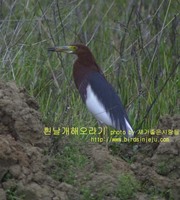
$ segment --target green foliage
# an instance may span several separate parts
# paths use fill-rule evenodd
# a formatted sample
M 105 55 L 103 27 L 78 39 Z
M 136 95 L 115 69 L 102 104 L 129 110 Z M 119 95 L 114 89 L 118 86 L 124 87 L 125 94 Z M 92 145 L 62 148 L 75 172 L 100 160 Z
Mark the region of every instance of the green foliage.
M 177 24 L 178 20 L 178 2 L 174 1 L 164 1 L 160 3 L 159 1 L 139 3 L 135 1 L 106 1 L 80 1 L 76 2 L 66 1 L 41 1 L 37 2 L 31 1 L 12 2 L 9 0 L 1 2 L 1 11 L 0 19 L 1 25 L 0 36 L 1 55 L 0 59 L 1 63 L 0 74 L 1 79 L 8 80 L 14 80 L 19 85 L 25 87 L 30 94 L 36 98 L 39 103 L 45 125 L 74 126 L 94 126 L 96 122 L 88 113 L 81 101 L 72 81 L 72 74 L 73 56 L 50 54 L 46 51 L 49 46 L 69 44 L 75 42 L 82 42 L 88 44 L 95 56 L 99 65 L 101 66 L 108 80 L 110 81 L 121 97 L 123 104 L 126 105 L 131 123 L 135 129 L 139 127 L 142 121 L 142 128 L 147 128 L 156 127 L 160 116 L 166 114 L 174 114 L 178 112 L 177 106 L 178 102 L 177 93 L 179 85 L 178 69 L 175 69 L 178 63 L 178 43 L 179 45 Z M 168 78 L 170 78 L 162 91 L 161 90 Z
M 138 182 L 135 178 L 135 177 L 129 174 L 124 174 L 119 177 L 119 185 L 117 189 L 117 197 L 121 200 L 133 199 L 135 194 L 136 194 L 137 190 L 141 187 L 140 186 Z
M 8 180 L 13 178 L 12 174 L 8 171 L 6 172 L 8 173 L 4 173 L 6 174 L 2 177 L 1 182 L 6 182 Z
M 156 200 L 162 197 L 163 198 L 170 200 L 174 200 L 174 196 L 172 190 L 170 189 L 163 190 L 163 191 L 159 188 L 155 187 L 151 185 L 148 186 L 148 187 L 143 190 L 148 194 L 149 194 L 149 199 L 152 200 Z
M 6 190 L 6 194 L 7 200 L 25 200 L 25 196 L 23 195 L 21 195 L 17 194 L 17 187 L 11 187 L 10 189 Z
M 170 170 L 168 164 L 167 166 L 167 162 L 163 161 L 162 161 L 158 163 L 157 169 L 157 173 L 161 175 L 167 175 L 167 174 L 169 171 Z
M 91 190 L 88 188 L 82 188 L 81 191 L 83 198 L 82 196 L 82 200 L 97 200 L 97 197 L 93 197 L 95 196 L 93 195 Z
M 61 153 L 56 153 L 58 154 L 54 155 L 54 166 L 51 172 L 52 177 L 56 180 L 60 181 L 61 182 L 67 182 L 67 183 L 75 185 L 75 184 L 77 180 L 77 170 L 82 169 L 87 163 L 87 158 L 85 155 L 81 154 L 78 147 L 72 144 L 68 144 L 70 145 L 67 145 L 63 148 Z
M 16 186 L 12 186 L 8 189 L 6 189 L 6 194 L 7 200 L 25 200 L 25 195 L 20 194 L 16 191 L 18 191 L 18 187 L 15 185 Z M 2 183 L 7 181 L 11 179 L 13 179 L 13 178 L 12 174 L 8 171 L 7 172 L 3 177 L 1 181 Z

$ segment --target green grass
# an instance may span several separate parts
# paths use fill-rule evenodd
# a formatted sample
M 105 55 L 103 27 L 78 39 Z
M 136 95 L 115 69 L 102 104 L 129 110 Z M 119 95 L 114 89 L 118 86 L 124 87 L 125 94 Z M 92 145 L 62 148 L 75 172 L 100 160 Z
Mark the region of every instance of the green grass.
M 138 128 L 143 121 L 141 128 L 147 128 L 156 127 L 160 116 L 167 114 L 172 115 L 179 112 L 177 108 L 177 95 L 179 84 L 178 69 L 175 69 L 178 63 L 178 47 L 179 43 L 177 35 L 178 33 L 177 21 L 179 17 L 178 8 L 178 2 L 172 1 L 166 1 L 149 3 L 145 2 L 141 4 L 134 1 L 129 2 L 124 0 L 108 2 L 98 1 L 78 1 L 78 3 L 71 1 L 55 1 L 31 2 L 21 1 L 21 3 L 15 1 L 13 5 L 8 1 L 2 1 L 1 28 L 0 34 L 1 54 L 0 60 L 1 62 L 0 75 L 1 79 L 8 80 L 13 80 L 19 85 L 25 87 L 30 94 L 36 98 L 39 103 L 44 122 L 50 126 L 54 125 L 79 126 L 93 126 L 97 123 L 88 113 L 82 103 L 72 80 L 72 67 L 74 56 L 50 54 L 46 51 L 49 46 L 69 44 L 75 41 L 80 42 L 87 43 L 96 57 L 98 63 L 102 68 L 107 78 L 112 84 L 120 96 L 129 113 L 129 117 L 134 129 Z M 168 78 L 167 84 L 161 92 L 161 89 Z M 151 106 L 153 107 L 148 111 Z
M 136 179 L 132 175 L 128 174 L 122 174 L 119 178 L 119 185 L 117 189 L 117 197 L 121 200 L 121 199 L 123 200 L 132 199 L 134 198 L 137 191 L 140 187 L 140 185 Z
M 6 190 L 6 194 L 7 200 L 25 200 L 25 195 L 21 195 L 17 194 L 17 187 L 16 186 L 14 187 L 9 188 L 11 189 Z
M 50 172 L 52 177 L 56 180 L 60 181 L 61 182 L 65 182 L 74 185 L 76 185 L 78 180 L 77 179 L 77 175 L 78 171 L 83 169 L 87 163 L 88 162 L 88 158 L 79 151 L 81 150 L 77 147 L 79 146 L 74 145 L 76 142 L 74 138 L 73 137 L 73 141 L 70 143 L 61 148 L 61 152 L 59 153 L 54 153 L 53 156 L 53 166 L 51 172 Z
M 168 167 L 166 162 L 164 161 L 162 161 L 158 163 L 157 169 L 157 173 L 161 175 L 165 175 L 164 176 L 168 174 L 170 170 Z

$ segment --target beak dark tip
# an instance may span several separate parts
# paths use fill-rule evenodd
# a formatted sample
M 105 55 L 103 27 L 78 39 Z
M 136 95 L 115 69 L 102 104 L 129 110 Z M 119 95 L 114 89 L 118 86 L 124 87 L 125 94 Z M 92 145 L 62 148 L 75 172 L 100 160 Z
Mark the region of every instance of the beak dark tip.
M 55 47 L 50 47 L 49 46 L 48 51 L 55 51 Z

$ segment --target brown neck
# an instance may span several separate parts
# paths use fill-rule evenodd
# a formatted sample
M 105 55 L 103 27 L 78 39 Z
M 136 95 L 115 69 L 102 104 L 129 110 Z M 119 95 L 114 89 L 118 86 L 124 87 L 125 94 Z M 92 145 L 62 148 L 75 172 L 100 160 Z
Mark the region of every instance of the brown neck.
M 84 80 L 86 80 L 86 76 L 89 76 L 87 75 L 93 72 L 98 72 L 102 74 L 103 74 L 101 70 L 97 64 L 93 56 L 87 56 L 86 54 L 84 57 L 82 53 L 77 59 L 74 64 L 73 69 L 73 75 L 75 83 L 77 88 L 79 89 L 79 87 Z
M 97 65 L 95 60 L 94 57 L 91 52 L 85 52 L 80 54 L 79 53 L 77 60 L 76 59 L 75 64 L 81 65 L 85 67 L 92 68 L 99 68 Z

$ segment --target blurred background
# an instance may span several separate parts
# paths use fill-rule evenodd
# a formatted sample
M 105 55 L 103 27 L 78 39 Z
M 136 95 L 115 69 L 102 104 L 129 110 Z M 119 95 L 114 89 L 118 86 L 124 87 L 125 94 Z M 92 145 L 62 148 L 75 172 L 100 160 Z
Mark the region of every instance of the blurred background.
M 15 81 L 18 86 L 25 87 L 29 94 L 35 97 L 39 104 L 45 126 L 74 126 L 78 127 L 87 126 L 96 126 L 96 121 L 86 109 L 81 100 L 72 79 L 72 68 L 75 56 L 48 53 L 47 48 L 53 46 L 64 45 L 68 45 L 75 42 L 87 44 L 93 53 L 99 65 L 102 69 L 106 77 L 116 90 L 121 98 L 124 105 L 128 113 L 132 126 L 136 129 L 148 129 L 157 127 L 159 118 L 165 114 L 172 115 L 179 113 L 180 102 L 179 97 L 179 25 L 179 12 L 180 4 L 178 1 L 166 0 L 139 1 L 133 0 L 128 1 L 122 0 L 105 1 L 101 0 L 45 0 L 41 1 L 27 0 L 0 0 L 0 80 Z

